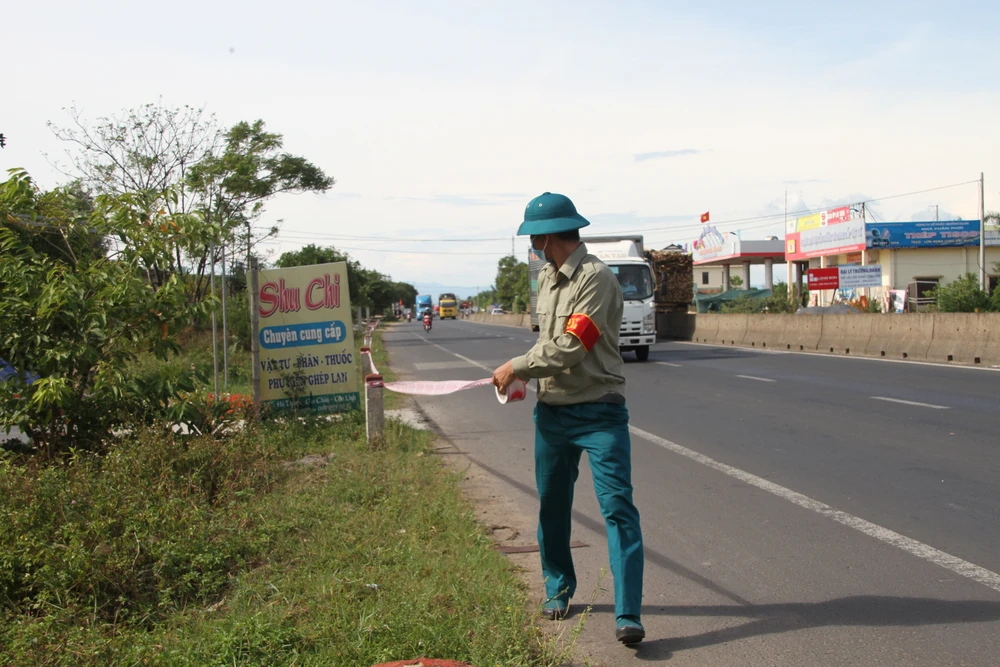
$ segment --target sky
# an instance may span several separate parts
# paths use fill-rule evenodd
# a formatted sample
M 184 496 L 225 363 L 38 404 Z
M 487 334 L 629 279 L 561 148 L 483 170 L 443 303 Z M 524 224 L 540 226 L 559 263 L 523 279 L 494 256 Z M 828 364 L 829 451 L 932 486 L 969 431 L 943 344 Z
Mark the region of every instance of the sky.
M 9 144 L 0 153 L 0 168 L 25 167 L 44 188 L 66 182 L 64 145 L 46 125 L 68 126 L 66 108 L 74 106 L 92 121 L 152 102 L 203 107 L 224 126 L 259 119 L 284 138 L 285 150 L 311 160 L 337 181 L 326 194 L 281 195 L 268 203 L 262 223 L 282 222 L 279 237 L 265 246 L 273 256 L 309 243 L 337 246 L 365 265 L 426 291 L 472 292 L 494 283 L 497 261 L 511 250 L 526 259 L 527 239 L 513 238 L 528 200 L 544 191 L 566 193 L 592 224 L 584 234 L 644 233 L 647 248 L 690 242 L 700 233 L 699 215 L 709 210 L 713 225 L 751 239 L 782 235 L 784 210 L 798 212 L 865 200 L 882 221 L 933 219 L 936 205 L 942 217 L 978 218 L 978 177 L 984 172 L 986 210 L 1000 209 L 1000 56 L 994 28 L 1000 23 L 1000 4 L 993 2 L 786 2 L 519 1 L 219 2 L 49 2 L 5 5 L 0 29 L 5 65 L 0 87 L 0 129 Z

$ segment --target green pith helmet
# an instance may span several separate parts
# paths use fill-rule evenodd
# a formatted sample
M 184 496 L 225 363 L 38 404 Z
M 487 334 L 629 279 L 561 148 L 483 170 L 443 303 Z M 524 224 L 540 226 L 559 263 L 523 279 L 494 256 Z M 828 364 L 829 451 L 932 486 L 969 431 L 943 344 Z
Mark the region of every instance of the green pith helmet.
M 579 215 L 572 201 L 564 195 L 546 192 L 531 200 L 525 209 L 524 220 L 519 227 L 516 235 L 530 235 L 553 234 L 581 228 L 590 225 L 589 221 Z

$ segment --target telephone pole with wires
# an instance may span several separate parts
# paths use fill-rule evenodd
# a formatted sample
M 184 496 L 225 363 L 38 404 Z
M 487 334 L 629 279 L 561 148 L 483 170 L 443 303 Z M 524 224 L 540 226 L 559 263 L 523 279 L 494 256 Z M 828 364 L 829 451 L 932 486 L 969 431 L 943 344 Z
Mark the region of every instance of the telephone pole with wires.
M 984 292 L 988 292 L 989 286 L 986 271 L 985 242 L 985 216 L 984 193 L 984 175 L 981 171 L 979 182 L 979 207 L 980 227 L 979 242 L 980 240 L 979 255 L 980 283 L 980 287 Z

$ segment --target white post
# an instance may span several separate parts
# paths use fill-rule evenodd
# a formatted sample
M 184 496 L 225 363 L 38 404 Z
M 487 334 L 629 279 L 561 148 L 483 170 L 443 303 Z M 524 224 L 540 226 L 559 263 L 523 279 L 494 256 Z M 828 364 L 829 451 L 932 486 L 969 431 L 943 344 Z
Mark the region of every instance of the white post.
M 384 409 L 383 396 L 384 386 L 383 377 L 379 374 L 370 374 L 365 377 L 366 436 L 369 446 L 373 448 L 380 446 L 384 439 Z
M 773 290 L 773 258 L 765 258 L 764 264 L 765 268 L 765 289 Z

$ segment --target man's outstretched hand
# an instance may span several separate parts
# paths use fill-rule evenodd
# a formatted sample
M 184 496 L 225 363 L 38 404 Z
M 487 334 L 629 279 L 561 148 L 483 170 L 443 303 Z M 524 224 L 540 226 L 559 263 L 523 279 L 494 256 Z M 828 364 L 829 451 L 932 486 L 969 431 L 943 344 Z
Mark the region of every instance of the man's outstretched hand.
M 496 369 L 493 374 L 492 384 L 496 386 L 501 394 L 505 394 L 507 388 L 516 378 L 513 369 L 511 360 Z

